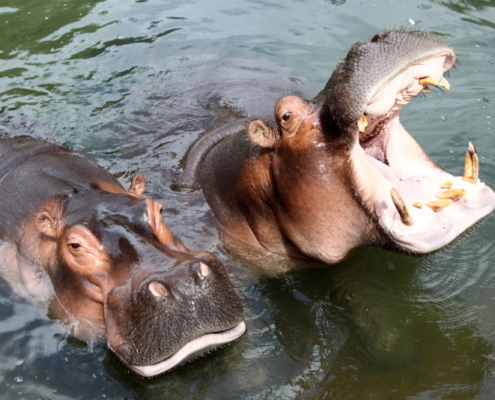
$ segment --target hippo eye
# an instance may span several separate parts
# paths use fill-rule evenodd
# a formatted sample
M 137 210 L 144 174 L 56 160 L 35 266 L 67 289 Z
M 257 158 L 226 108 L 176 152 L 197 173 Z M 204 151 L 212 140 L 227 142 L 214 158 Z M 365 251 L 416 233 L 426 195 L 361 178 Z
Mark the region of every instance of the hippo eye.
M 81 247 L 82 246 L 78 243 L 70 243 L 67 245 L 73 249 L 77 249 Z
M 291 113 L 289 112 L 285 114 L 284 114 L 282 118 L 284 121 L 288 121 L 290 119 L 291 115 Z

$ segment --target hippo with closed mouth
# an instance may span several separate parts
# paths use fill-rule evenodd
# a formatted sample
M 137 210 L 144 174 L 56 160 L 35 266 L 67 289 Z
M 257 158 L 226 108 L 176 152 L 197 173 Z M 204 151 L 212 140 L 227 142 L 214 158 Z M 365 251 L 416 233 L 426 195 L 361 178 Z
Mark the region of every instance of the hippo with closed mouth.
M 81 339 L 106 340 L 109 347 L 128 368 L 143 376 L 154 376 L 182 364 L 241 336 L 245 331 L 243 304 L 220 261 L 211 253 L 203 251 L 190 251 L 167 227 L 161 216 L 161 204 L 143 196 L 146 184 L 142 175 L 136 175 L 127 191 L 109 173 L 78 154 L 59 146 L 27 137 L 0 139 L 0 227 L 2 275 L 15 291 L 29 300 L 52 301 L 52 310 L 58 317 L 71 321 L 73 334 Z
M 443 74 L 454 66 L 456 58 L 453 49 L 431 35 L 421 32 L 395 30 L 377 33 L 368 43 L 358 43 L 352 46 L 343 62 L 336 68 L 323 91 L 310 102 L 294 95 L 283 97 L 276 103 L 274 117 L 252 120 L 235 116 L 219 121 L 191 147 L 186 159 L 181 184 L 192 187 L 198 182 L 225 235 L 251 247 L 294 256 L 306 256 L 327 264 L 339 262 L 355 247 L 370 245 L 417 254 L 430 253 L 448 244 L 495 209 L 495 193 L 478 179 L 479 162 L 475 147 L 470 143 L 467 151 L 464 177 L 453 176 L 434 163 L 400 123 L 399 112 L 413 97 L 433 86 L 450 87 Z

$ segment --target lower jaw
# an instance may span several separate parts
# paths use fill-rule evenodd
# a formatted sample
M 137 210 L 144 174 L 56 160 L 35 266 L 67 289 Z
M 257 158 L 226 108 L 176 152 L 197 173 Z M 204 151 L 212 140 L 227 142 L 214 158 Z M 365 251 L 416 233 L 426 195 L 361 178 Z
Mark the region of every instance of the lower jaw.
M 210 333 L 199 337 L 189 342 L 177 352 L 168 358 L 156 364 L 142 366 L 130 365 L 126 364 L 129 369 L 138 374 L 144 377 L 152 377 L 158 375 L 195 359 L 206 353 L 231 342 L 243 335 L 246 330 L 245 322 L 242 322 L 228 330 L 216 333 Z M 108 343 L 111 350 L 115 352 Z

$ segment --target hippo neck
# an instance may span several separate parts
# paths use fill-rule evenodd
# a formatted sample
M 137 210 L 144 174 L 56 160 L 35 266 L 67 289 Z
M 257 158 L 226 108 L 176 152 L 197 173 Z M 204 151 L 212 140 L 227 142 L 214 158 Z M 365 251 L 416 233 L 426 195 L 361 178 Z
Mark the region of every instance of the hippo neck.
M 372 213 L 360 206 L 351 168 L 351 147 L 346 143 L 338 145 L 335 141 L 325 142 L 325 137 L 322 141 L 318 140 L 308 141 L 308 148 L 299 150 L 297 154 L 293 152 L 287 162 L 281 164 L 271 176 L 290 177 L 282 182 L 278 181 L 274 182 L 278 198 L 274 205 L 281 229 L 303 254 L 327 263 L 335 263 L 345 258 L 352 249 L 364 245 L 381 244 L 386 237 L 378 230 Z
M 373 244 L 383 241 L 382 235 L 375 231 L 371 216 L 364 210 L 356 206 L 355 195 L 351 189 L 348 165 L 348 154 L 342 154 L 344 150 L 318 159 L 310 157 L 303 150 L 299 154 L 299 164 L 307 169 L 325 168 L 328 172 L 327 178 L 333 181 L 329 183 L 318 178 L 308 180 L 302 168 L 296 167 L 294 157 L 285 164 L 276 159 L 275 150 L 262 148 L 254 145 L 248 140 L 245 132 L 240 132 L 215 146 L 206 157 L 200 175 L 200 183 L 206 198 L 220 224 L 233 236 L 242 241 L 276 252 L 298 256 L 303 255 L 329 263 L 334 263 L 344 258 L 353 247 L 364 244 Z M 320 216 L 329 212 L 341 216 L 339 226 L 327 227 L 319 227 Z M 318 210 L 314 206 L 324 204 L 330 202 L 332 210 Z M 229 160 L 224 157 L 228 148 L 231 152 L 235 147 L 235 153 Z M 346 242 L 339 240 L 343 232 L 351 239 Z M 280 180 L 284 176 L 291 176 L 287 181 Z M 329 165 L 326 160 L 332 160 Z M 299 177 L 297 171 L 302 172 Z

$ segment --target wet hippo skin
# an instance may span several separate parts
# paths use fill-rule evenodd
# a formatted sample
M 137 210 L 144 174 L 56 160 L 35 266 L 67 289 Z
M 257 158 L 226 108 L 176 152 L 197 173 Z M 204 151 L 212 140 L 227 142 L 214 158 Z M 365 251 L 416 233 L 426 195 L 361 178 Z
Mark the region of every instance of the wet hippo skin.
M 72 323 L 74 336 L 84 339 L 104 339 L 110 348 L 130 369 L 143 376 L 151 376 L 161 373 L 241 336 L 244 332 L 243 305 L 221 262 L 213 254 L 202 251 L 189 251 L 167 227 L 161 216 L 161 204 L 143 196 L 146 185 L 143 176 L 135 175 L 127 191 L 107 172 L 83 157 L 62 147 L 24 136 L 0 141 L 0 239 L 5 242 L 2 246 L 2 275 L 18 293 L 31 300 L 52 301 L 51 308 L 55 315 Z
M 351 250 L 363 245 L 370 245 L 417 254 L 432 252 L 448 244 L 495 208 L 495 193 L 478 179 L 478 158 L 474 145 L 470 143 L 466 156 L 466 169 L 463 177 L 453 176 L 435 164 L 399 122 L 399 112 L 414 96 L 434 85 L 450 88 L 443 75 L 456 63 L 453 49 L 428 33 L 399 31 L 378 32 L 368 43 L 353 44 L 344 61 L 337 67 L 322 92 L 310 101 L 294 96 L 282 97 L 275 106 L 274 118 L 248 119 L 233 115 L 220 115 L 214 126 L 191 147 L 184 165 L 182 184 L 190 187 L 198 183 L 221 226 L 225 237 L 233 238 L 244 245 L 292 256 L 306 256 L 327 264 L 335 263 L 346 257 Z

